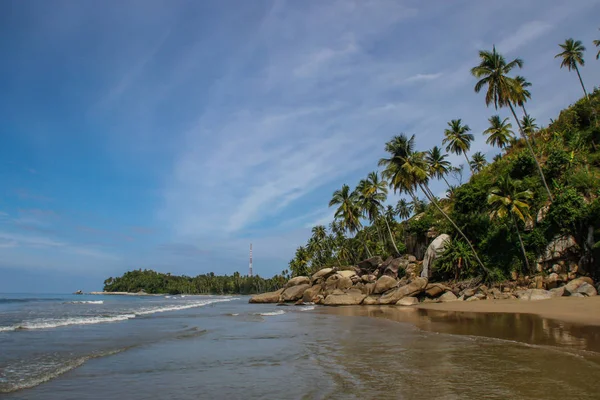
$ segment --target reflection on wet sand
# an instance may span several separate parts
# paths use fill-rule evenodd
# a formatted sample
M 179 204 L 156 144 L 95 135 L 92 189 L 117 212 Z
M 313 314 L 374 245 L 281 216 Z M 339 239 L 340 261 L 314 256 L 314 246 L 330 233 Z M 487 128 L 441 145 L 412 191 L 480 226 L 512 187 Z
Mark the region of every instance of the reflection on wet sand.
M 529 344 L 547 346 L 559 346 L 600 353 L 600 327 L 575 324 L 544 318 L 531 314 L 463 312 L 420 309 L 407 307 L 383 306 L 361 306 L 359 307 L 348 307 L 326 308 L 322 312 L 348 316 L 364 316 L 388 319 L 399 322 L 410 323 L 423 330 L 451 334 L 481 336 L 516 341 Z

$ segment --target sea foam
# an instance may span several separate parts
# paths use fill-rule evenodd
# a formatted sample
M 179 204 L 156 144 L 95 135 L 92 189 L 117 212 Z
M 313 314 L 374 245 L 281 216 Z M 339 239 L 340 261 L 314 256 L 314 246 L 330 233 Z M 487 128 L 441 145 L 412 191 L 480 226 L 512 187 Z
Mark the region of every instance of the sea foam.
M 281 310 L 277 310 L 279 311 L 269 312 L 261 313 L 258 315 L 265 316 L 272 316 L 281 315 L 285 314 L 285 311 Z

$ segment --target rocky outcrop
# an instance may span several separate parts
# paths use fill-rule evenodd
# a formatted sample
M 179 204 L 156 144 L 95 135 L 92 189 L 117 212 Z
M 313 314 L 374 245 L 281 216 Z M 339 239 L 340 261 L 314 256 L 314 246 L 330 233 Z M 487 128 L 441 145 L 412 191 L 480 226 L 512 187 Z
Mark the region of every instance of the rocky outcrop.
M 566 284 L 564 288 L 565 292 L 567 295 L 571 295 L 577 292 L 578 292 L 579 287 L 586 283 L 592 285 L 593 285 L 593 281 L 590 278 L 586 277 L 582 277 L 573 280 Z
M 287 288 L 303 284 L 310 284 L 310 278 L 306 276 L 299 276 L 289 280 L 284 286 L 284 288 Z
M 349 289 L 346 293 L 336 294 L 331 294 L 325 298 L 323 304 L 331 306 L 354 305 L 360 305 L 367 296 L 360 291 L 356 289 Z
M 306 290 L 303 294 L 302 301 L 305 303 L 315 302 L 315 298 L 322 293 L 322 286 L 320 285 L 314 285 Z
M 379 303 L 382 304 L 395 304 L 401 299 L 405 297 L 409 297 L 414 296 L 422 292 L 425 288 L 427 286 L 428 280 L 427 278 L 420 277 L 415 279 L 407 285 L 391 290 L 387 292 L 380 298 Z
M 440 283 L 435 283 L 433 284 L 428 284 L 425 289 L 425 293 L 427 296 L 432 298 L 437 297 L 443 293 L 450 290 L 448 287 Z
M 548 244 L 543 254 L 538 258 L 538 263 L 550 263 L 555 260 L 563 259 L 571 253 L 575 252 L 577 244 L 573 236 L 557 236 Z
M 398 281 L 390 276 L 385 275 L 383 276 L 382 276 L 377 280 L 373 289 L 373 294 L 380 294 L 388 291 L 389 290 L 398 286 Z
M 280 297 L 284 290 L 285 289 L 280 289 L 280 290 L 273 292 L 269 292 L 256 295 L 251 297 L 249 301 L 249 303 L 275 303 L 279 302 Z
M 301 284 L 287 288 L 282 292 L 281 297 L 281 301 L 286 302 L 296 301 L 302 298 L 304 293 L 311 286 L 308 284 Z
M 323 280 L 327 279 L 330 275 L 335 273 L 337 271 L 333 268 L 324 268 L 312 275 L 311 279 L 313 283 L 317 281 L 318 280 Z
M 435 238 L 432 242 L 428 247 L 423 260 L 423 266 L 421 274 L 421 277 L 429 278 L 431 274 L 431 268 L 435 260 L 445 249 L 446 244 L 450 242 L 451 239 L 449 235 L 445 234 L 442 234 Z
M 368 272 L 371 272 L 378 268 L 383 262 L 382 258 L 378 256 L 376 256 L 362 261 L 358 263 L 358 268 L 359 268 Z
M 370 295 L 366 297 L 365 298 L 362 303 L 364 305 L 378 305 L 379 303 L 379 299 L 382 297 L 379 295 Z

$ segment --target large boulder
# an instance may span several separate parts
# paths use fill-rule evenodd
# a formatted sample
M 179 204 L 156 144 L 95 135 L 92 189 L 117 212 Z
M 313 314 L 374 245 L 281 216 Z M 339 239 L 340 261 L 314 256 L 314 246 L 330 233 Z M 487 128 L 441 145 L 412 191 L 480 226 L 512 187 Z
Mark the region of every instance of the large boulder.
M 433 298 L 437 297 L 443 293 L 450 290 L 448 287 L 440 283 L 435 283 L 433 284 L 428 284 L 425 289 L 425 294 L 429 297 Z
M 378 268 L 383 262 L 382 258 L 380 256 L 376 256 L 362 261 L 358 263 L 358 267 L 362 270 L 366 271 L 371 272 Z
M 415 296 L 423 291 L 427 285 L 429 279 L 422 277 L 420 277 L 415 279 L 406 285 L 389 291 L 382 295 L 379 301 L 380 304 L 395 304 L 401 299 L 405 297 Z
M 343 277 L 351 278 L 357 275 L 355 271 L 353 269 L 351 270 L 342 270 L 337 272 L 337 274 Z
M 586 282 L 587 283 L 583 283 L 577 290 L 576 293 L 580 293 L 585 295 L 589 297 L 591 296 L 595 296 L 598 294 L 596 288 L 592 285 Z
M 382 274 L 394 278 L 398 278 L 398 272 L 400 268 L 405 269 L 409 263 L 408 258 L 403 256 L 404 257 L 395 258 L 387 261 L 381 266 Z
M 448 302 L 457 301 L 458 299 L 456 295 L 452 292 L 450 291 L 448 291 L 439 297 L 439 301 L 442 302 Z
M 404 297 L 397 302 L 396 305 L 403 306 L 411 306 L 419 304 L 419 302 L 418 298 L 414 297 Z
M 313 302 L 315 301 L 315 297 L 321 294 L 322 290 L 322 286 L 320 285 L 315 285 L 311 287 L 305 290 L 305 291 L 302 298 L 303 302 L 308 303 Z
M 326 297 L 323 303 L 325 305 L 331 306 L 352 305 L 360 305 L 367 296 L 363 294 L 360 290 L 354 289 L 349 289 L 346 293 L 338 294 L 332 294 Z
M 310 278 L 306 276 L 299 276 L 289 280 L 285 285 L 284 288 L 287 288 L 303 284 L 309 284 L 310 282 Z
M 285 289 L 280 289 L 280 290 L 273 292 L 269 292 L 256 295 L 252 296 L 249 301 L 249 303 L 275 303 L 279 302 L 280 297 L 284 290 Z
M 515 293 L 520 300 L 532 300 L 530 301 L 549 299 L 555 297 L 552 292 L 546 290 L 540 289 L 527 289 L 529 290 L 520 291 Z
M 362 305 L 378 305 L 379 303 L 380 295 L 369 295 L 363 300 Z
M 441 234 L 431 242 L 427 249 L 426 253 L 423 260 L 423 267 L 421 273 L 421 277 L 429 278 L 431 274 L 431 268 L 436 258 L 445 250 L 446 246 L 451 240 L 450 236 L 447 234 Z
M 592 285 L 593 285 L 593 281 L 591 278 L 587 277 L 580 277 L 569 282 L 564 286 L 565 294 L 566 295 L 571 295 L 577 292 L 578 292 L 579 287 L 586 283 Z
M 310 284 L 302 284 L 300 285 L 293 286 L 285 289 L 281 295 L 281 301 L 286 302 L 296 301 L 302 298 L 305 291 L 310 288 Z
M 576 249 L 577 244 L 573 236 L 568 235 L 566 236 L 556 236 L 547 246 L 543 254 L 538 258 L 537 263 L 551 263 L 552 261 L 561 259 L 566 257 L 570 253 L 574 253 Z
M 337 271 L 333 268 L 325 268 L 318 271 L 314 274 L 313 273 L 312 278 L 311 278 L 313 282 L 317 281 L 319 279 L 325 280 L 326 279 L 332 274 L 336 272 Z
M 564 294 L 564 286 L 556 288 L 554 288 L 549 290 L 549 291 L 553 298 L 554 297 L 562 297 Z
M 380 294 L 386 292 L 391 289 L 397 286 L 398 286 L 398 281 L 390 276 L 386 275 L 382 276 L 377 280 L 373 289 L 373 294 Z

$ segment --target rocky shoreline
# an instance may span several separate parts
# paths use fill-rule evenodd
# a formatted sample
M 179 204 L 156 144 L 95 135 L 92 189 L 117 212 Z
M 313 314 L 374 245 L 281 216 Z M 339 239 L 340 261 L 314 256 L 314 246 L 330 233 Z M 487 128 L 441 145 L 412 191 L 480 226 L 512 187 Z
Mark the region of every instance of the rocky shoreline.
M 428 273 L 427 264 L 431 265 L 431 260 L 419 261 L 412 255 L 405 255 L 398 258 L 391 257 L 384 261 L 378 256 L 363 261 L 355 266 L 323 268 L 311 276 L 299 276 L 289 280 L 283 288 L 277 291 L 255 295 L 248 302 L 253 303 L 276 303 L 317 304 L 328 306 L 367 305 L 385 305 L 412 306 L 428 303 L 441 303 L 462 301 L 469 302 L 485 300 L 540 300 L 566 296 L 577 297 L 597 296 L 598 291 L 591 278 L 570 273 L 559 274 L 562 267 L 559 263 L 551 267 L 558 271 L 547 275 L 525 276 L 515 276 L 513 280 L 486 285 L 476 278 L 458 282 L 431 282 L 427 276 L 421 276 Z

